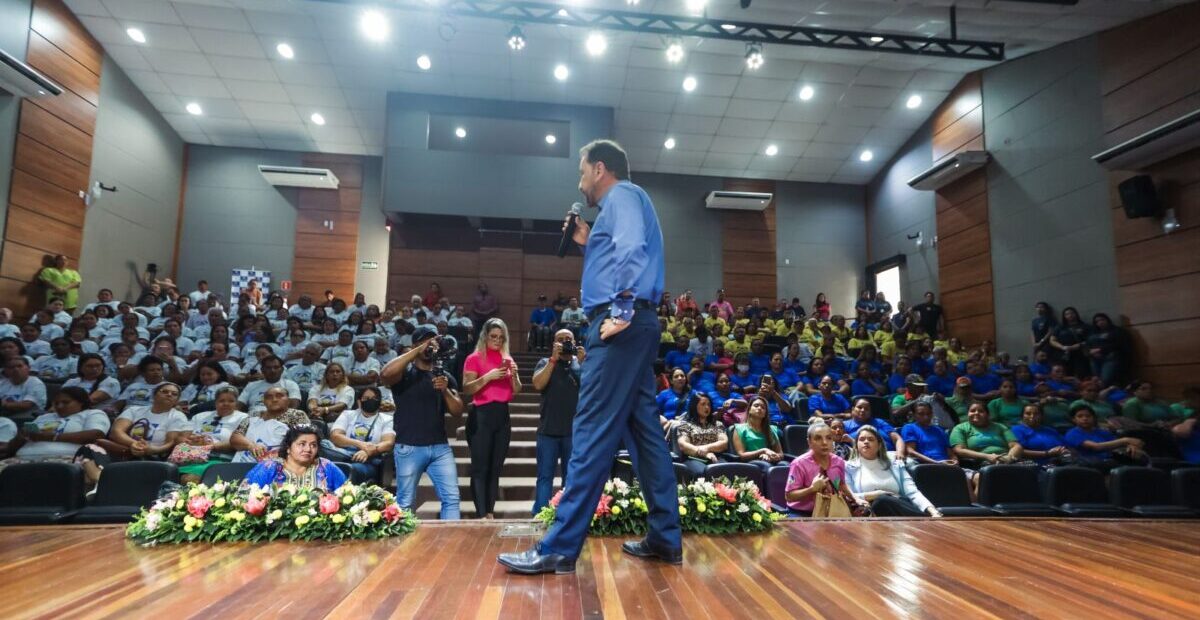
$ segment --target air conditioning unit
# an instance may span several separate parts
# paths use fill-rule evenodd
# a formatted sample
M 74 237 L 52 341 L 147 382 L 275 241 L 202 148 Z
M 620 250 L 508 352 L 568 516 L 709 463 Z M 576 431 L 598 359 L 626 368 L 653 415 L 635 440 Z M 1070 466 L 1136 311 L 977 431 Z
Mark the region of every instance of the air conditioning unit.
M 764 211 L 774 198 L 772 193 L 743 192 L 735 191 L 712 191 L 707 196 L 705 202 L 706 207 L 712 209 L 725 209 L 755 211 Z
M 35 69 L 3 50 L 0 50 L 0 89 L 11 94 L 16 97 L 31 98 L 53 97 L 62 94 L 63 88 Z
M 944 187 L 968 174 L 985 166 L 990 160 L 990 155 L 987 151 L 969 150 L 960 152 L 947 158 L 908 180 L 907 184 L 911 187 L 918 190 L 931 191 Z
M 1156 128 L 1092 156 L 1093 161 L 1110 170 L 1142 170 L 1176 155 L 1200 146 L 1200 109 L 1196 109 Z
M 259 165 L 258 169 L 267 182 L 275 186 L 310 188 L 323 189 L 338 189 L 340 180 L 328 169 L 263 165 Z

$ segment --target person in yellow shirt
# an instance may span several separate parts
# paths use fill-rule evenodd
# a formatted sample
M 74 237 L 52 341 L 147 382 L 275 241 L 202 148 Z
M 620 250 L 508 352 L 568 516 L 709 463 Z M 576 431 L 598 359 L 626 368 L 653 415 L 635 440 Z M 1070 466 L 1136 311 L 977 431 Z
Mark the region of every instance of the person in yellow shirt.
M 709 316 L 703 320 L 710 333 L 716 334 L 716 328 L 719 324 L 723 332 L 727 332 L 729 328 L 729 324 L 716 313 L 714 312 L 710 312 Z
M 955 337 L 951 337 L 948 343 L 948 347 L 946 353 L 948 359 L 952 366 L 956 366 L 968 357 L 968 352 L 964 350 L 960 340 Z
M 874 348 L 874 343 L 864 323 L 859 323 L 846 346 L 848 352 L 851 357 L 857 357 L 860 351 L 865 347 L 869 345 Z
M 830 328 L 835 337 L 841 342 L 845 342 L 851 337 L 851 330 L 846 326 L 845 319 L 842 315 L 834 315 L 830 321 Z
M 675 341 L 675 336 L 669 326 L 668 319 L 665 317 L 659 317 L 660 329 L 660 343 L 669 343 L 673 344 Z
M 746 335 L 746 328 L 739 326 L 734 328 L 733 336 L 727 340 L 725 346 L 726 354 L 730 357 L 735 358 L 740 354 L 744 353 L 749 354 L 752 342 L 752 339 Z
M 740 326 L 744 328 L 749 326 L 750 320 L 746 315 L 744 309 L 738 307 L 735 311 L 732 323 L 733 327 L 736 328 Z
M 681 336 L 685 336 L 689 341 L 696 336 L 695 323 L 691 317 L 685 317 L 679 322 L 677 334 Z
M 895 330 L 891 321 L 886 321 L 880 324 L 880 328 L 871 334 L 871 338 L 878 348 L 882 348 L 882 344 L 887 341 L 894 341 Z

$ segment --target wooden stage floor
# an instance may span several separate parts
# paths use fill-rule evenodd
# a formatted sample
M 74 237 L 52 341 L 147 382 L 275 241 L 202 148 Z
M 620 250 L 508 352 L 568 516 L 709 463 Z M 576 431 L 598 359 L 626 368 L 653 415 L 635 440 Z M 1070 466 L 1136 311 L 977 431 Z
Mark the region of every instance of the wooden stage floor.
M 0 618 L 324 618 L 571 618 L 600 615 L 610 618 L 754 618 L 758 620 L 810 617 L 1031 618 L 1200 618 L 1200 522 L 1021 520 L 944 520 L 788 522 L 770 535 L 723 538 L 685 536 L 685 566 L 673 567 L 632 559 L 619 552 L 620 539 L 591 539 L 573 576 L 518 577 L 507 574 L 493 561 L 496 553 L 526 548 L 530 538 L 500 538 L 500 523 L 425 524 L 412 536 L 397 540 L 332 544 L 201 545 L 142 548 L 124 541 L 121 527 L 0 528 Z

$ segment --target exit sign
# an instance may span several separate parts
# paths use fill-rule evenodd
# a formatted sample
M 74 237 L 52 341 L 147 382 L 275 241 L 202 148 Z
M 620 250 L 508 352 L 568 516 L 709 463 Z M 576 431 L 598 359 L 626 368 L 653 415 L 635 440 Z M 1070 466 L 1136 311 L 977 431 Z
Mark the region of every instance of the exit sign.
M 378 270 L 378 262 L 374 261 L 361 261 L 360 266 L 360 270 Z

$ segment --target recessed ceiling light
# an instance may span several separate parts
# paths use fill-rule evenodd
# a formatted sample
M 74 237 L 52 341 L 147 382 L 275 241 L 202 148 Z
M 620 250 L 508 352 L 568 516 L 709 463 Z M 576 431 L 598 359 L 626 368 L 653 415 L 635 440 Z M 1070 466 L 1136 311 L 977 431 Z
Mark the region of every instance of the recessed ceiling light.
M 907 100 L 905 105 L 909 109 L 916 109 L 921 105 L 922 101 L 922 97 L 914 94 L 910 96 Z
M 423 54 L 418 57 L 416 61 L 417 65 L 421 70 L 426 71 L 431 68 L 431 58 L 427 55 Z
M 805 85 L 800 89 L 799 94 L 799 98 L 804 101 L 807 101 L 812 99 L 815 93 L 814 88 L 808 85 Z
M 277 52 L 281 57 L 286 59 L 290 59 L 294 58 L 294 50 L 289 44 L 285 43 L 279 43 L 276 48 Z
M 860 161 L 865 162 L 870 162 L 873 158 L 873 152 L 868 149 L 864 149 L 859 156 Z
M 669 63 L 676 64 L 682 60 L 684 56 L 684 49 L 680 40 L 674 38 L 666 49 L 666 57 Z
M 131 27 L 126 30 L 127 35 L 133 40 L 138 43 L 146 43 L 146 37 L 143 31 L 137 28 Z
M 640 0 L 626 0 L 626 4 L 631 6 L 635 6 L 638 5 Z
M 320 113 L 314 112 L 310 117 L 311 121 L 315 124 L 319 126 L 323 126 L 326 122 L 324 117 Z
M 545 139 L 546 143 L 552 145 L 556 143 L 557 139 L 555 135 L 553 134 L 546 134 Z
M 507 43 L 511 50 L 518 51 L 524 49 L 526 42 L 525 36 L 523 30 L 519 24 L 515 24 L 509 32 Z
M 701 11 L 705 9 L 708 0 L 686 0 L 686 6 L 688 10 L 693 11 Z
M 370 40 L 375 41 L 382 41 L 388 38 L 390 30 L 390 25 L 385 17 L 381 12 L 374 10 L 367 10 L 362 13 L 359 22 L 360 28 L 364 36 Z
M 695 77 L 688 75 L 683 81 L 682 86 L 685 91 L 690 92 L 694 91 L 697 86 L 697 81 Z
M 777 145 L 773 144 L 769 144 L 764 151 L 767 156 L 774 156 L 778 153 L 778 149 Z
M 588 54 L 592 56 L 600 56 L 607 50 L 607 38 L 601 32 L 593 32 L 587 36 L 585 44 Z
M 189 102 L 185 107 L 187 112 L 193 115 L 201 115 L 203 112 L 202 107 L 198 103 L 194 102 Z
M 569 70 L 567 66 L 562 64 L 558 64 L 554 69 L 553 75 L 557 80 L 561 81 L 565 81 L 569 76 Z
M 559 9 L 558 13 L 556 14 L 560 17 L 568 17 L 568 12 L 564 9 Z
M 455 128 L 455 133 L 456 137 L 462 139 L 466 137 L 467 133 L 464 127 L 460 127 Z
M 674 149 L 676 145 L 676 140 L 672 137 L 668 137 L 664 143 L 664 147 L 669 150 Z
M 884 41 L 884 37 L 878 36 L 873 36 L 869 38 L 872 43 L 880 43 Z

